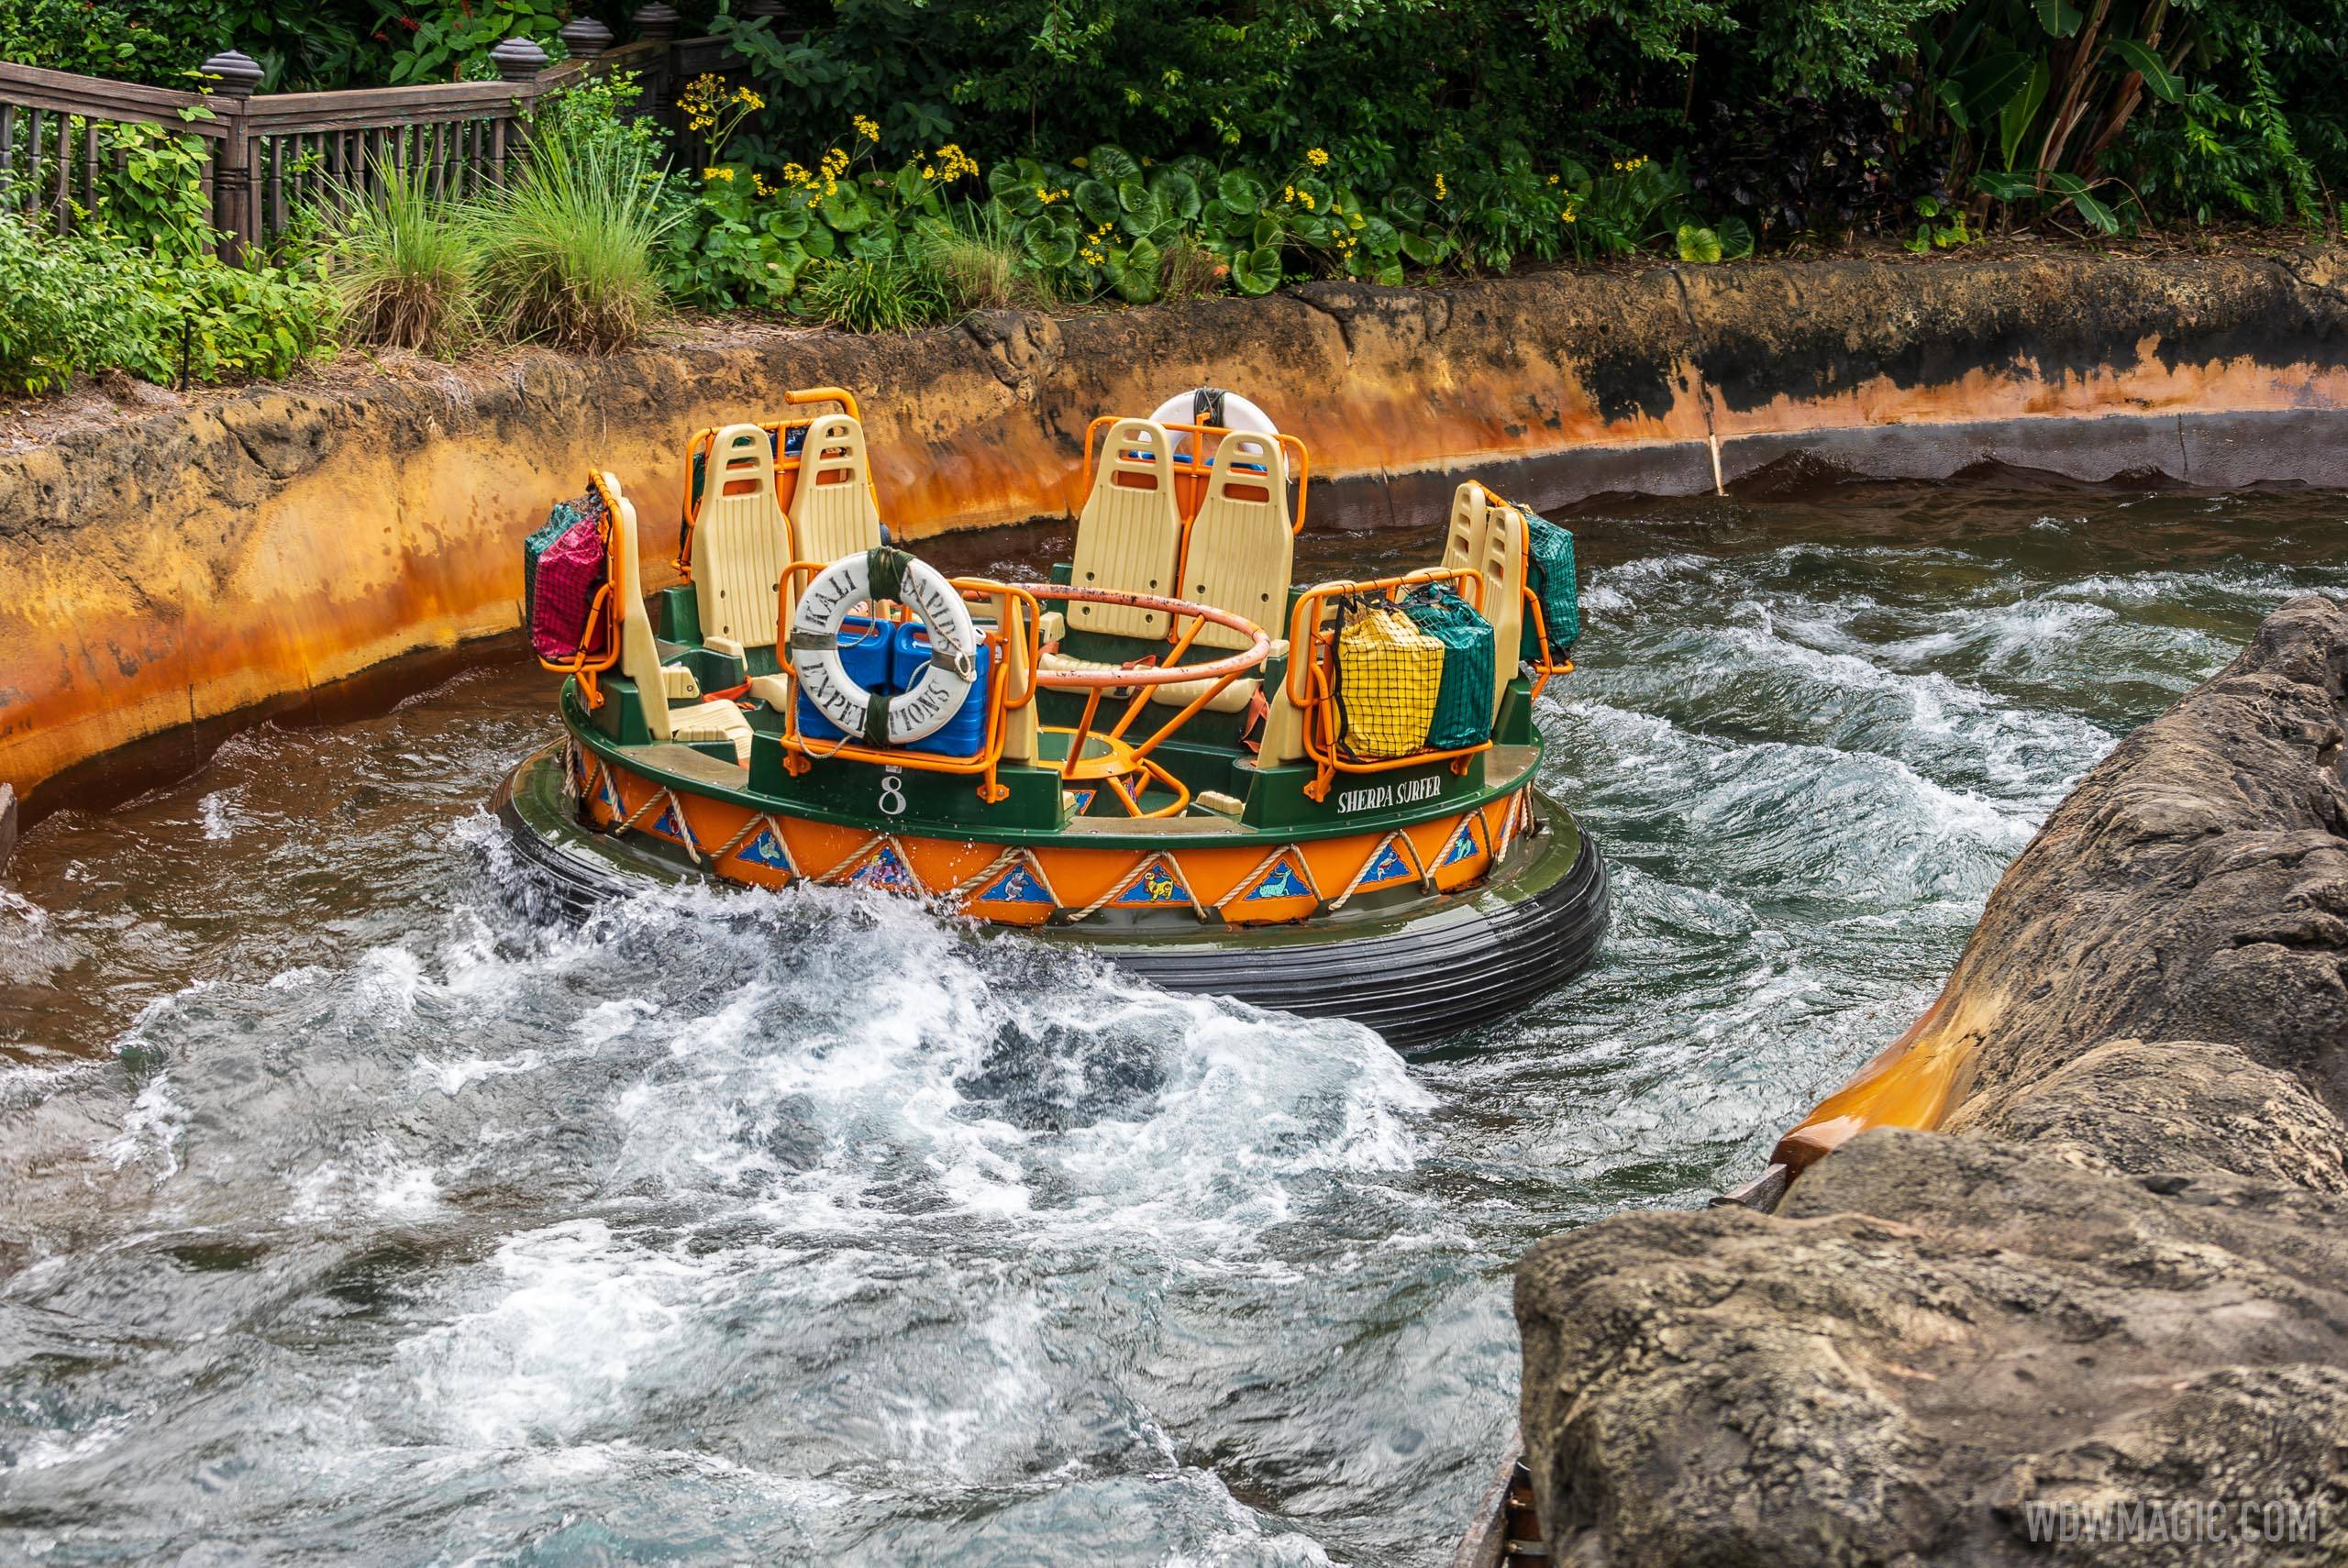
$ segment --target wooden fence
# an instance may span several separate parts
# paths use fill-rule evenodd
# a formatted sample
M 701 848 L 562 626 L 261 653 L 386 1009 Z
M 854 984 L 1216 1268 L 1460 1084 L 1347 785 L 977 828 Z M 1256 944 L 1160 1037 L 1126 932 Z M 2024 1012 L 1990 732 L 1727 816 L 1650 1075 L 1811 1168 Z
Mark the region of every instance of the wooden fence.
M 639 107 L 678 135 L 680 153 L 697 153 L 675 107 L 681 85 L 700 74 L 737 75 L 741 67 L 720 39 L 673 39 L 679 17 L 671 7 L 656 2 L 635 14 L 636 40 L 614 48 L 610 30 L 591 18 L 571 22 L 561 32 L 570 58 L 549 68 L 545 49 L 526 39 L 510 39 L 492 51 L 499 81 L 256 95 L 261 72 L 256 61 L 232 49 L 204 61 L 205 92 L 166 89 L 0 62 L 0 208 L 36 215 L 63 232 L 97 205 L 132 155 L 116 127 L 141 124 L 202 138 L 204 198 L 224 259 L 236 260 L 246 244 L 282 235 L 305 209 L 331 205 L 348 193 L 418 171 L 436 198 L 457 199 L 502 182 L 526 146 L 536 105 L 546 94 L 595 72 L 624 69 L 639 73 L 645 94 Z M 772 14 L 781 7 L 753 0 L 745 14 Z

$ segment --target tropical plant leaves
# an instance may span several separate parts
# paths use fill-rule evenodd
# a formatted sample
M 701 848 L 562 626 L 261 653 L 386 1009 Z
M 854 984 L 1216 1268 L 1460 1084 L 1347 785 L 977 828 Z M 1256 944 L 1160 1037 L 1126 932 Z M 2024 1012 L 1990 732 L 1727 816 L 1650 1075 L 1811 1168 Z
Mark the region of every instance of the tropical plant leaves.
M 1721 237 L 1715 230 L 1692 224 L 1681 224 L 1676 233 L 1677 250 L 1681 260 L 1689 263 L 1715 263 L 1722 259 L 1722 245 Z
M 2130 68 L 2140 74 L 2147 90 L 2165 102 L 2175 104 L 2182 100 L 2186 93 L 2181 79 L 2169 71 L 2155 51 L 2139 40 L 2116 38 L 2107 41 L 2107 49 L 2121 57 Z
M 1749 225 L 1742 217 L 1731 216 L 1720 221 L 1716 226 L 1722 249 L 1721 259 L 1732 261 L 1745 259 L 1753 254 L 1755 245 L 1755 237 Z
M 1268 293 L 1283 281 L 1279 249 L 1274 246 L 1263 246 L 1234 253 L 1231 262 L 1231 278 L 1235 286 L 1244 294 L 1258 295 Z
M 1218 197 L 1227 206 L 1252 216 L 1263 206 L 1267 193 L 1264 185 L 1255 176 L 1243 171 L 1231 171 L 1221 175 L 1217 183 Z
M 1073 188 L 1070 198 L 1087 220 L 1096 225 L 1116 222 L 1121 210 L 1116 188 L 1102 179 L 1089 178 L 1079 182 Z
M 1150 188 L 1172 219 L 1186 223 L 1198 219 L 1202 209 L 1203 200 L 1198 182 L 1188 173 L 1178 170 L 1165 169 L 1157 171 L 1149 182 Z
M 1087 160 L 1087 171 L 1091 177 L 1114 183 L 1141 175 L 1140 165 L 1128 152 L 1113 144 L 1102 144 L 1091 149 Z
M 2077 32 L 2084 19 L 2083 14 L 2067 0 L 2033 0 L 2034 9 L 2041 26 L 2045 32 L 2056 38 L 2068 39 Z
M 2033 61 L 2028 76 L 2020 90 L 2007 100 L 1997 115 L 2004 165 L 2009 171 L 2012 170 L 2019 149 L 2045 99 L 2050 84 L 2050 72 L 2043 58 Z

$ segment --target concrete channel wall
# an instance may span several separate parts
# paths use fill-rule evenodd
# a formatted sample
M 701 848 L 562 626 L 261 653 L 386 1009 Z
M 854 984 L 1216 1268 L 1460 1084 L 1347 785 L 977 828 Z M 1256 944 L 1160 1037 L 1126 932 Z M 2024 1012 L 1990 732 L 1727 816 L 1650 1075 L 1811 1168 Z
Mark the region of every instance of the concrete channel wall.
M 1069 513 L 1085 425 L 1096 413 L 1137 413 L 1197 382 L 1243 389 L 1312 445 L 1323 526 L 1434 520 L 1457 474 L 1472 470 L 1545 507 L 1606 491 L 1703 492 L 1790 461 L 1877 477 L 1941 478 L 1988 460 L 2089 480 L 2157 475 L 2196 485 L 2348 481 L 2348 272 L 2333 251 L 2275 257 L 1791 262 L 1602 274 L 1546 273 L 1412 292 L 1324 282 L 1274 296 L 1061 318 L 998 312 L 900 338 L 773 332 L 585 360 L 546 355 L 335 390 L 260 388 L 0 456 L 0 774 L 41 810 L 64 770 L 157 736 L 191 765 L 243 714 L 284 705 L 390 659 L 509 630 L 518 619 L 519 537 L 596 465 L 615 469 L 637 500 L 654 557 L 672 549 L 682 441 L 695 426 L 778 414 L 786 388 L 838 384 L 862 398 L 884 513 L 904 538 Z

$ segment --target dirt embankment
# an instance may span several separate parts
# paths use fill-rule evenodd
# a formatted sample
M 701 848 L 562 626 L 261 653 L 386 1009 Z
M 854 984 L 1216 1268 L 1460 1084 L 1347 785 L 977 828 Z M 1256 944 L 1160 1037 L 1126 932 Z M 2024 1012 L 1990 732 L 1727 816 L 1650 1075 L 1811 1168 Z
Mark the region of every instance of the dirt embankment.
M 1878 475 L 1939 477 L 1992 459 L 2089 479 L 2151 473 L 2221 486 L 2276 479 L 2348 484 L 2348 272 L 2333 250 L 2284 257 L 2109 259 L 2073 253 L 1918 266 L 1833 260 L 1605 274 L 1545 273 L 1421 291 L 1320 282 L 1287 293 L 1062 319 L 1000 312 L 902 338 L 774 330 L 688 339 L 592 361 L 526 351 L 490 365 L 206 397 L 0 452 L 0 778 L 33 793 L 66 767 L 145 736 L 185 736 L 193 761 L 232 715 L 316 690 L 394 657 L 510 628 L 518 613 L 518 537 L 594 465 L 615 469 L 637 497 L 654 558 L 670 549 L 683 439 L 696 426 L 776 414 L 787 388 L 836 384 L 863 400 L 883 510 L 904 537 L 1071 511 L 1086 422 L 1097 414 L 1142 412 L 1199 382 L 1244 389 L 1312 446 L 1319 526 L 1437 517 L 1456 473 L 1471 469 L 1544 506 L 1605 491 L 1693 493 L 1796 459 Z
M 1860 1134 L 1811 1168 L 1772 1216 L 1744 1208 L 1621 1216 L 1537 1245 L 1520 1267 L 1516 1305 L 1524 1340 L 1523 1427 L 1545 1529 L 1562 1563 L 2337 1563 L 2348 1551 L 2348 609 L 2309 597 L 2274 614 L 2234 664 L 2116 748 L 2056 812 L 2000 882 L 1936 1012 L 1968 1064 L 1941 1134 L 1888 1129 Z

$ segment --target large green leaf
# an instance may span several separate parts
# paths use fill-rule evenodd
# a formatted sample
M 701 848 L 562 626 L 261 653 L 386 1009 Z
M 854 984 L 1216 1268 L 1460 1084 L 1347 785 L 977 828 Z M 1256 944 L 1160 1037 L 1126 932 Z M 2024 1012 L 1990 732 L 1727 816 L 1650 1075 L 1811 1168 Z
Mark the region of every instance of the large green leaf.
M 1232 259 L 1231 282 L 1243 294 L 1257 295 L 1268 293 L 1278 287 L 1282 280 L 1280 254 L 1278 247 L 1265 246 L 1235 253 Z
M 1037 217 L 1024 224 L 1020 231 L 1023 247 L 1036 264 L 1047 270 L 1063 269 L 1074 261 L 1078 251 L 1078 240 L 1074 233 L 1051 221 L 1048 217 Z
M 1113 183 L 1140 175 L 1141 171 L 1138 162 L 1124 149 L 1113 144 L 1103 144 L 1093 147 L 1088 156 L 1087 173 L 1093 177 Z
M 1159 248 L 1149 239 L 1139 239 L 1132 246 L 1120 267 L 1113 271 L 1113 282 L 1120 295 L 1132 304 L 1147 304 L 1153 302 L 1158 294 L 1163 260 Z
M 1722 251 L 1721 259 L 1724 260 L 1737 260 L 1752 256 L 1755 242 L 1751 226 L 1742 217 L 1731 216 L 1722 220 L 1716 226 Z
M 1402 254 L 1417 266 L 1432 266 L 1443 256 L 1443 247 L 1439 239 L 1412 229 L 1404 228 L 1400 231 L 1400 244 Z
M 805 205 L 796 198 L 786 197 L 768 203 L 761 216 L 760 226 L 766 234 L 780 241 L 798 240 L 807 233 L 811 221 Z
M 1233 171 L 1221 175 L 1217 187 L 1218 196 L 1226 205 L 1252 215 L 1260 210 L 1264 204 L 1266 194 L 1265 186 L 1251 174 L 1244 171 Z
M 1987 122 L 1997 116 L 2028 82 L 2034 65 L 2043 70 L 2043 61 L 2010 48 L 1994 51 L 1955 74 L 1944 90 L 1954 112 L 1961 116 L 1960 124 L 1965 129 Z
M 2050 191 L 2069 200 L 2081 217 L 2099 232 L 2109 235 L 2116 233 L 2121 228 L 2117 215 L 2109 205 L 2092 194 L 2089 184 L 2078 175 L 2054 171 L 2047 176 L 2047 186 Z
M 2041 26 L 2046 33 L 2057 38 L 2069 39 L 2077 32 L 2084 19 L 2083 15 L 2067 0 L 2034 0 L 2034 8 Z
M 2010 171 L 2013 169 L 2017 153 L 2047 95 L 2050 83 L 2050 74 L 2044 59 L 2032 61 L 2032 69 L 2021 90 L 2009 98 L 1997 116 L 2004 166 Z
M 1201 190 L 1196 181 L 1186 173 L 1170 168 L 1158 170 L 1150 180 L 1150 188 L 1171 217 L 1180 222 L 1190 222 L 1199 218 L 1203 204 Z
M 852 234 L 869 226 L 875 216 L 874 209 L 852 185 L 843 184 L 818 204 L 818 210 L 825 224 L 842 235 Z
M 2108 40 L 2107 49 L 2121 57 L 2128 66 L 2142 76 L 2145 88 L 2165 103 L 2178 103 L 2184 95 L 2183 82 L 2168 70 L 2158 55 L 2143 42 L 2126 38 Z
M 1357 234 L 1361 248 L 1372 257 L 1383 261 L 1391 259 L 1401 248 L 1401 237 L 1400 231 L 1384 217 L 1369 216 Z
M 1712 229 L 1684 223 L 1676 230 L 1676 246 L 1680 260 L 1691 263 L 1715 263 L 1722 259 L 1722 245 L 1720 236 Z
M 1071 198 L 1087 220 L 1096 225 L 1113 223 L 1120 215 L 1120 204 L 1115 188 L 1102 179 L 1090 178 L 1079 182 L 1073 188 Z

